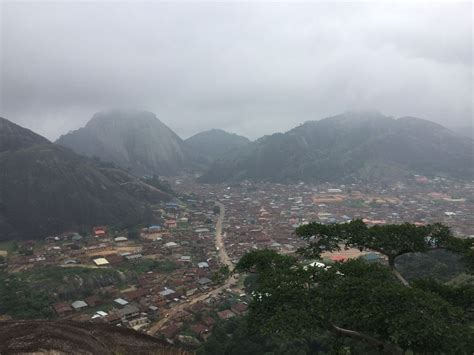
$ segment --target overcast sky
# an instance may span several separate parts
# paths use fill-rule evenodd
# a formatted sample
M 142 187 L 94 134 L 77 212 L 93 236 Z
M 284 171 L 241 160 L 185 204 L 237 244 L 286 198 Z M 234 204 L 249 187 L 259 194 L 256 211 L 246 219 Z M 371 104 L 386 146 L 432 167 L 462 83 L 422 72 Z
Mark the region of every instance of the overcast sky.
M 413 115 L 451 126 L 468 125 L 472 118 L 473 83 L 472 40 L 472 6 L 470 2 L 433 5 L 429 3 L 397 4 L 361 2 L 351 3 L 324 2 L 308 3 L 246 3 L 82 2 L 2 2 L 1 6 L 1 70 L 0 115 L 52 139 L 84 125 L 96 111 L 118 107 L 137 108 L 151 111 L 184 138 L 204 129 L 220 128 L 253 138 L 278 131 L 285 131 L 307 120 L 319 119 L 351 109 L 372 108 L 391 116 Z

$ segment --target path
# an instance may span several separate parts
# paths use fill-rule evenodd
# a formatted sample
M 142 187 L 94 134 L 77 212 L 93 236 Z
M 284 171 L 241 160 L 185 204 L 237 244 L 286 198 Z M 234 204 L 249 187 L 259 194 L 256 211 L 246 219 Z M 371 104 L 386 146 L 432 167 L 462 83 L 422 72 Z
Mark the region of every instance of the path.
M 167 316 L 154 324 L 150 328 L 147 332 L 149 335 L 153 335 L 157 332 L 171 319 L 178 313 L 188 307 L 204 300 L 210 297 L 216 296 L 220 292 L 224 291 L 236 283 L 236 279 L 233 276 L 228 278 L 225 284 L 204 294 L 201 294 L 194 297 L 190 297 L 187 301 L 177 304 L 167 311 Z M 223 264 L 228 266 L 230 271 L 233 269 L 233 265 L 226 251 L 224 242 L 222 236 L 222 228 L 225 215 L 225 208 L 223 204 L 217 201 L 216 204 L 220 209 L 219 215 L 216 224 L 216 232 L 215 245 L 218 250 L 219 261 Z

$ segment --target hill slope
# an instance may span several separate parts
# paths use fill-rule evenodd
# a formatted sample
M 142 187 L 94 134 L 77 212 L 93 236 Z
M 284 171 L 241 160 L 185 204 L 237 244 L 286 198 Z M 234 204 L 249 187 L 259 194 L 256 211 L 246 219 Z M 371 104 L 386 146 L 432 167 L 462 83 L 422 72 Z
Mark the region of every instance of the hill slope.
M 46 144 L 50 143 L 47 139 L 31 131 L 13 123 L 1 117 L 0 118 L 0 153 L 2 152 L 11 150 L 12 151 L 23 148 L 26 148 L 36 144 Z
M 37 238 L 72 228 L 89 227 L 94 224 L 113 224 L 126 225 L 138 223 L 148 215 L 148 207 L 144 197 L 156 201 L 169 198 L 167 194 L 138 180 L 122 170 L 102 164 L 78 155 L 66 148 L 54 145 L 43 138 L 2 118 L 0 129 L 0 135 L 9 137 L 10 146 L 5 145 L 0 155 L 0 239 L 27 238 Z M 20 146 L 18 142 L 25 143 Z
M 106 112 L 97 113 L 84 127 L 60 137 L 55 143 L 73 150 L 77 153 L 91 157 L 97 157 L 104 161 L 111 162 L 137 175 L 151 174 L 170 175 L 177 173 L 188 160 L 188 154 L 185 143 L 169 128 L 159 120 L 153 113 L 142 111 L 126 111 L 114 110 Z
M 250 143 L 250 140 L 245 137 L 235 134 L 229 133 L 225 131 L 217 129 L 213 129 L 207 131 L 201 132 L 185 140 L 186 143 L 196 155 L 198 155 L 203 163 L 209 163 L 223 156 L 230 151 L 245 146 Z
M 283 134 L 280 133 L 264 137 L 242 148 L 227 155 L 213 164 L 209 171 L 200 178 L 202 182 L 236 181 L 250 179 L 282 182 L 301 181 L 321 182 L 326 181 L 353 181 L 354 179 L 388 181 L 402 178 L 416 173 L 426 175 L 444 175 L 471 179 L 474 175 L 473 141 L 457 135 L 445 128 L 429 121 L 410 117 L 395 119 L 373 112 L 350 112 L 318 121 L 310 121 Z

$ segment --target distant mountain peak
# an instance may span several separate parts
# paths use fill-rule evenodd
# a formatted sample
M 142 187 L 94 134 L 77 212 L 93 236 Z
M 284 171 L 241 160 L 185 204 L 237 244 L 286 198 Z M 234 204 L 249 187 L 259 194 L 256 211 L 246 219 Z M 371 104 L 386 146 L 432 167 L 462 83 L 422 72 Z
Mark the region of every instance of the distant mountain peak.
M 249 139 L 241 135 L 235 133 L 229 132 L 225 130 L 217 128 L 212 128 L 207 130 L 199 132 L 192 136 L 186 139 L 187 141 L 195 139 L 198 137 L 202 136 L 215 135 L 227 136 L 238 137 L 243 140 L 249 141 Z
M 189 158 L 186 146 L 180 137 L 156 117 L 154 113 L 146 111 L 131 109 L 114 109 L 97 113 L 92 118 L 84 127 L 60 137 L 56 143 L 72 149 L 78 153 L 91 157 L 97 157 L 102 160 L 112 162 L 123 168 L 128 169 L 136 175 L 152 174 L 163 175 L 175 174 L 185 165 Z
M 346 111 L 342 113 L 342 115 L 351 117 L 356 118 L 362 118 L 364 119 L 368 117 L 386 117 L 383 113 L 378 110 L 369 108 L 364 108 L 366 109 L 354 109 L 346 110 Z
M 202 162 L 203 164 L 207 164 L 223 156 L 227 152 L 245 146 L 250 143 L 249 139 L 245 137 L 219 129 L 211 129 L 196 134 L 193 136 L 185 140 L 185 142 L 196 155 L 195 159 Z
M 155 114 L 151 112 L 143 110 L 135 109 L 111 109 L 95 113 L 89 122 L 94 122 L 100 120 L 116 120 L 114 121 L 123 120 L 127 121 L 134 120 L 159 120 Z
M 198 134 L 214 133 L 223 134 L 230 134 L 232 135 L 236 133 L 233 133 L 229 132 L 222 129 L 216 128 L 212 128 L 208 130 L 207 130 L 197 133 Z
M 325 120 L 337 120 L 350 123 L 358 123 L 372 121 L 378 121 L 376 120 L 384 121 L 393 120 L 393 117 L 387 116 L 380 112 L 375 110 L 350 110 L 341 114 L 334 116 L 326 118 Z

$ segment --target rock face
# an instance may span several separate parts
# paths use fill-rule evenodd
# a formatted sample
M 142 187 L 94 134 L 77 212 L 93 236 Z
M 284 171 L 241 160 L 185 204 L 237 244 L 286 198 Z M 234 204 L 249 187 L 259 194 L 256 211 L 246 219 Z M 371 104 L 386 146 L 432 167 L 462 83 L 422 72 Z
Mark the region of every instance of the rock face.
M 193 152 L 198 156 L 198 160 L 205 164 L 208 164 L 219 158 L 223 157 L 228 152 L 245 146 L 250 143 L 250 140 L 245 137 L 235 134 L 229 133 L 225 131 L 217 129 L 213 129 L 207 131 L 201 132 L 185 140 L 186 143 Z
M 8 321 L 0 322 L 0 354 L 7 354 L 85 354 L 90 355 L 95 354 L 99 355 L 116 354 L 144 354 L 167 355 L 187 355 L 192 353 L 171 346 L 167 343 L 156 338 L 127 329 L 100 323 L 64 321 L 38 321 Z
M 348 182 L 356 180 L 379 181 L 392 181 L 416 174 L 472 179 L 474 172 L 473 140 L 460 136 L 445 128 L 432 122 L 412 117 L 394 119 L 375 112 L 348 112 L 343 114 L 318 121 L 310 121 L 283 134 L 279 133 L 264 137 L 228 154 L 214 163 L 208 171 L 200 179 L 204 182 L 213 182 L 236 181 L 247 179 L 281 182 L 292 182 L 299 181 L 316 182 L 333 181 Z
M 149 216 L 148 202 L 168 199 L 169 195 L 139 180 L 120 169 L 78 155 L 66 148 L 52 144 L 44 138 L 14 124 L 5 119 L 0 119 L 0 135 L 3 139 L 0 154 L 0 239 L 27 239 L 42 238 L 50 234 L 72 229 L 87 228 L 95 224 L 114 224 L 126 226 L 141 222 Z
M 95 114 L 86 126 L 62 136 L 56 142 L 57 144 L 71 149 L 77 153 L 90 157 L 97 157 L 106 162 L 112 162 L 138 176 L 147 174 L 152 175 L 173 175 L 185 168 L 189 158 L 186 146 L 182 140 L 169 128 L 158 119 L 153 113 L 142 111 L 133 111 L 114 110 Z

